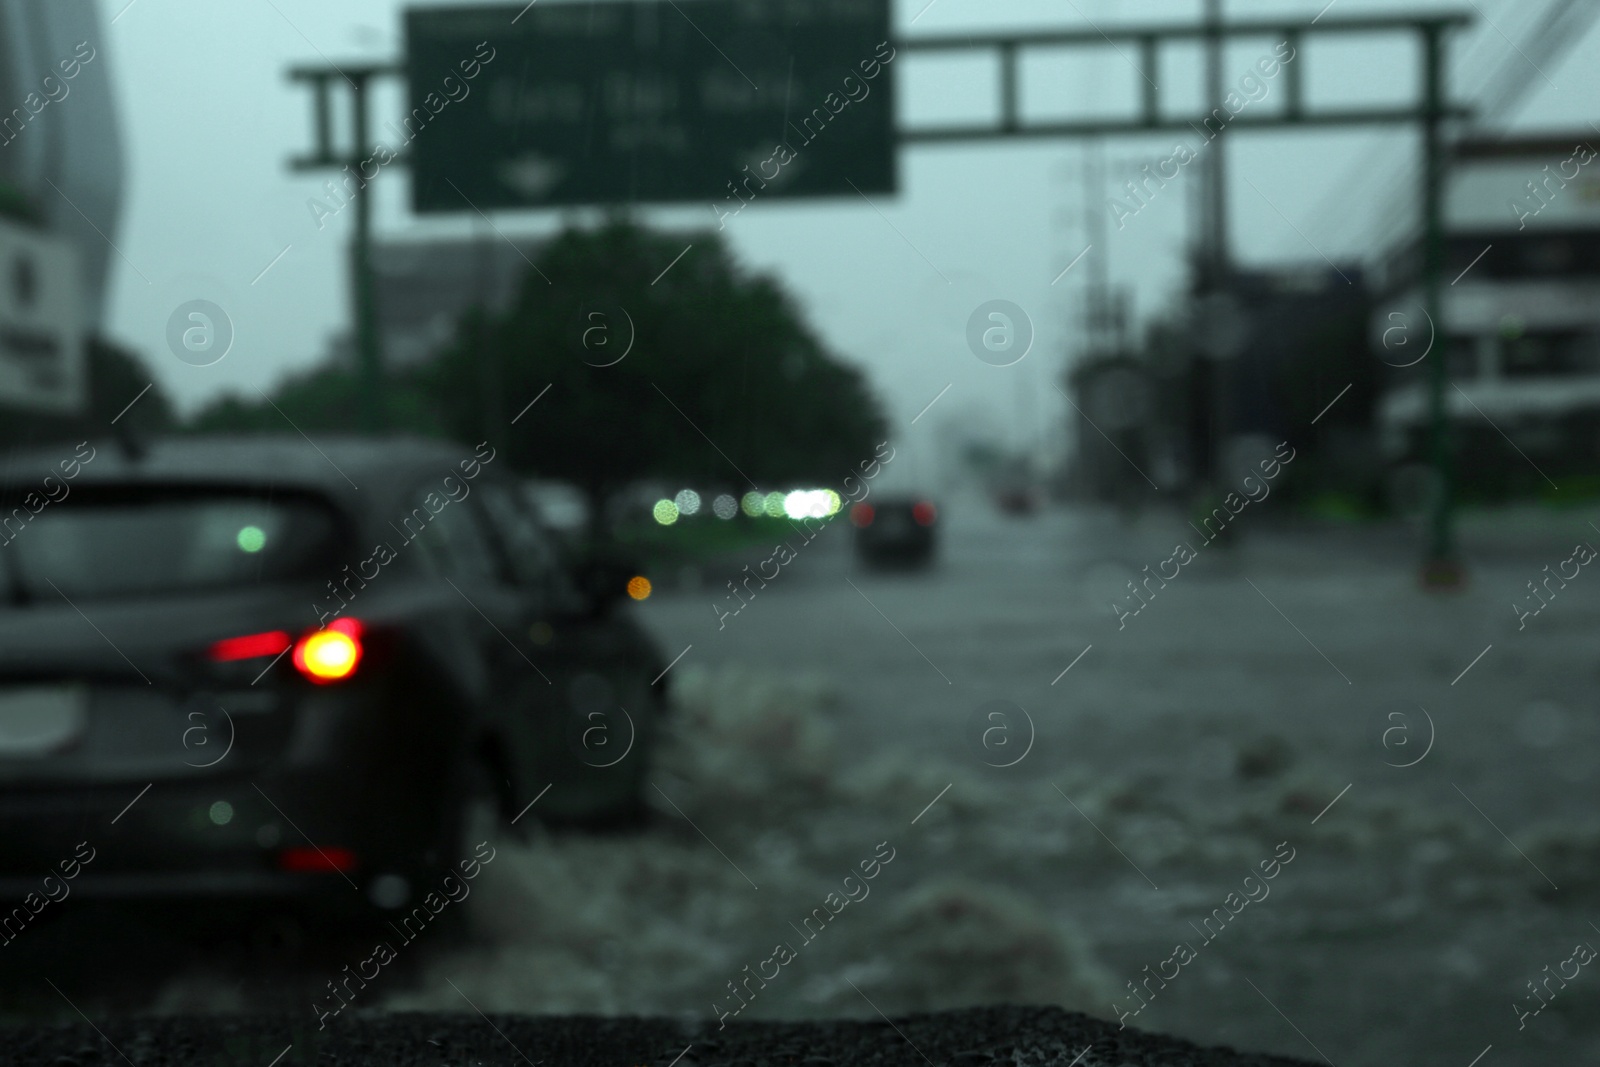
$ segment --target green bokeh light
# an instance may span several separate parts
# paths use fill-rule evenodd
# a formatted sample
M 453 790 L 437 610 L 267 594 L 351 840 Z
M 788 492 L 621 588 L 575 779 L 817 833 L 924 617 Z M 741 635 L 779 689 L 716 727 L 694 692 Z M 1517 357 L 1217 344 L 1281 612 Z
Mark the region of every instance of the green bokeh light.
M 252 525 L 248 525 L 239 530 L 236 539 L 239 548 L 243 551 L 249 553 L 255 553 L 261 551 L 266 542 L 265 532 L 259 527 Z

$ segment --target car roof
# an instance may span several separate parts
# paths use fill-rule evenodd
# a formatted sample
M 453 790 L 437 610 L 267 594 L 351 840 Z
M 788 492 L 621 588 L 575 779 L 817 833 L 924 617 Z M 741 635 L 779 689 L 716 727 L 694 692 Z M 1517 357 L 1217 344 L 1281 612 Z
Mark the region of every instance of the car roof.
M 140 443 L 137 458 L 115 440 L 91 440 L 92 460 L 82 463 L 72 482 L 79 485 L 209 485 L 280 490 L 291 489 L 320 493 L 358 514 L 376 505 L 382 506 L 414 486 L 421 477 L 459 474 L 459 461 L 472 458 L 473 453 L 454 443 L 406 435 L 367 437 L 331 435 L 313 437 L 286 435 L 178 435 Z M 9 453 L 0 458 L 0 491 L 36 488 L 48 474 L 63 478 L 62 462 L 82 459 L 83 451 L 65 443 Z

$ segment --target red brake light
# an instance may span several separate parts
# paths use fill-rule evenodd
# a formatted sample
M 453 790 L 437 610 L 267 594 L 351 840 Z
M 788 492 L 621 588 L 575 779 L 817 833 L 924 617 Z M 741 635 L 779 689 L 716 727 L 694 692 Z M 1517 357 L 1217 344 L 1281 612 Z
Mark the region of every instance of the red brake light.
M 931 526 L 937 518 L 937 512 L 933 504 L 927 501 L 921 501 L 914 505 L 912 511 L 913 519 L 921 526 Z
M 875 516 L 875 510 L 872 505 L 864 503 L 857 503 L 851 508 L 850 517 L 852 524 L 859 528 L 863 528 L 872 524 Z
M 349 849 L 341 847 L 318 848 L 310 846 L 284 848 L 279 855 L 279 867 L 286 871 L 299 873 L 310 872 L 347 872 L 353 870 L 356 864 L 355 854 Z
M 208 651 L 208 658 L 215 662 L 228 662 L 265 657 L 275 657 L 285 651 L 293 643 L 289 634 L 283 631 L 272 631 L 221 640 L 211 645 Z
M 361 638 L 364 628 L 358 620 L 340 617 L 323 628 L 307 632 L 295 643 L 292 658 L 295 667 L 307 679 L 318 684 L 328 684 L 346 679 L 355 673 L 364 652 Z

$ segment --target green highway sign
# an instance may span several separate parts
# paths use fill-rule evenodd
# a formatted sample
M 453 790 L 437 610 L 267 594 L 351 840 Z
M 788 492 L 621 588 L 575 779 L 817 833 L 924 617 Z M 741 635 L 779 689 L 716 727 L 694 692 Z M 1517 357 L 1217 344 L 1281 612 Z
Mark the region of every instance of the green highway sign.
M 890 39 L 888 0 L 542 0 L 504 5 L 411 9 L 406 15 L 408 110 L 402 121 L 413 168 L 413 207 L 420 213 L 598 204 L 702 202 L 724 219 L 747 203 L 767 199 L 895 191 L 894 52 Z

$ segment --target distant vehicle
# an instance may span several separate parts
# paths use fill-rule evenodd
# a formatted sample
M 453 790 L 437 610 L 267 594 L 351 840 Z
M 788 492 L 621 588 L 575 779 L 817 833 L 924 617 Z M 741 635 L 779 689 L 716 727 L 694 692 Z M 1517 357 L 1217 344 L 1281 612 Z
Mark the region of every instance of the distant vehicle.
M 587 529 L 589 521 L 589 505 L 583 494 L 575 487 L 562 482 L 534 481 L 525 484 L 526 497 L 545 526 L 553 532 L 570 543 L 576 543 Z
M 850 519 L 855 529 L 855 542 L 858 554 L 864 563 L 876 567 L 896 566 L 921 567 L 931 563 L 936 549 L 937 508 L 931 501 L 916 497 L 874 497 L 854 504 L 850 510 Z
M 413 906 L 472 853 L 484 800 L 508 821 L 538 802 L 529 819 L 613 820 L 637 813 L 663 702 L 661 654 L 617 603 L 628 577 L 604 566 L 570 575 L 510 473 L 487 445 L 474 452 L 423 440 L 188 438 L 156 443 L 139 459 L 106 444 L 80 449 L 73 480 L 35 478 L 58 461 L 51 452 L 8 458 L 0 491 L 0 853 L 0 901 L 20 900 L 79 841 L 95 851 L 73 892 L 135 898 L 202 897 L 301 903 L 317 913 L 377 917 Z
M 996 507 L 1001 513 L 1012 516 L 1021 516 L 1030 515 L 1037 511 L 1039 504 L 1038 493 L 1030 487 L 1013 485 L 999 488 L 992 495 Z

